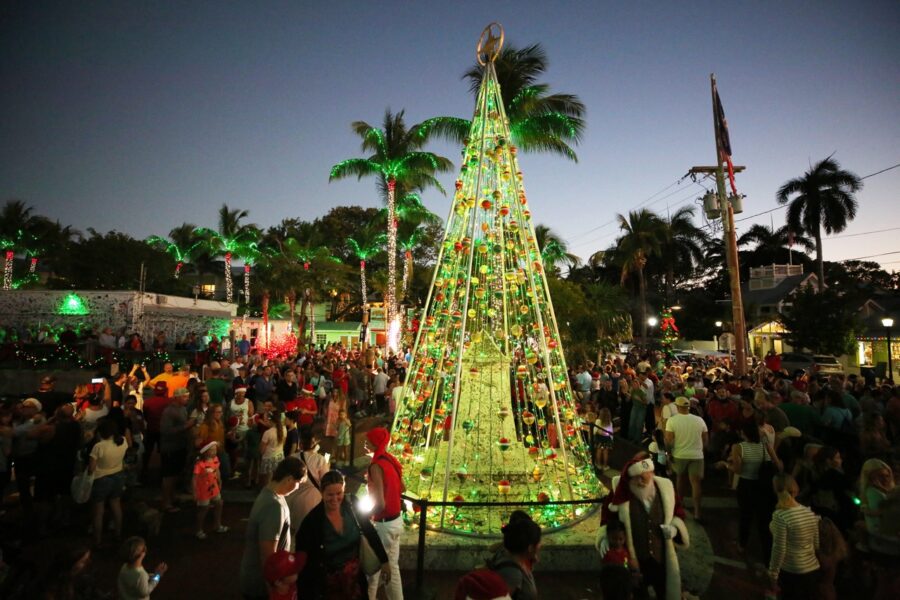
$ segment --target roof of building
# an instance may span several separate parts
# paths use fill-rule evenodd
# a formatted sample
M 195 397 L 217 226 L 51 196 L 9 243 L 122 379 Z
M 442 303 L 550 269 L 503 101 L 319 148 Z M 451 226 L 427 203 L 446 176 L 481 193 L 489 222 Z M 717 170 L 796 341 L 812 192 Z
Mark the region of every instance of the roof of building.
M 811 278 L 815 281 L 816 277 L 814 273 L 805 273 L 807 274 L 794 275 L 786 277 L 780 281 L 774 287 L 768 288 L 750 290 L 748 282 L 742 285 L 742 298 L 745 306 L 753 305 L 757 306 L 776 305 L 784 300 L 799 287 L 804 283 Z
M 320 333 L 325 332 L 353 332 L 358 333 L 361 327 L 361 322 L 347 321 L 315 321 L 315 330 Z

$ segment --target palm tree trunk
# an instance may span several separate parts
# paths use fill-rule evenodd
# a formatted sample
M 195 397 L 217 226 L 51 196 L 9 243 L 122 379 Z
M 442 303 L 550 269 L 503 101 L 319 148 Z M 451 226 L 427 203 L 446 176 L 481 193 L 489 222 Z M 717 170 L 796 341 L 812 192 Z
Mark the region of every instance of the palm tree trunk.
M 408 249 L 404 255 L 403 279 L 402 284 L 402 295 L 405 299 L 407 292 L 409 281 L 411 279 L 412 263 L 412 252 Z
M 263 293 L 261 302 L 262 306 L 264 330 L 264 347 L 269 348 L 269 328 L 268 324 L 269 304 L 270 296 L 268 290 L 264 290 Z M 245 271 L 245 275 L 249 272 Z
M 244 264 L 244 294 L 245 304 L 249 306 L 250 290 L 250 286 L 251 264 Z
M 396 290 L 396 250 L 397 228 L 395 210 L 395 193 L 396 181 L 393 179 L 388 179 L 388 231 L 387 235 L 388 239 L 387 243 L 388 259 L 388 274 L 387 297 L 385 300 L 386 310 L 386 327 L 392 322 L 395 312 Z
M 231 270 L 231 262 L 232 256 L 231 252 L 225 252 L 225 271 L 226 293 L 226 302 L 231 303 L 233 299 L 233 286 Z
M 12 285 L 13 267 L 14 251 L 8 250 L 5 254 L 4 274 L 3 281 L 3 290 L 10 290 Z
M 361 290 L 363 309 L 367 303 L 367 288 L 366 281 L 365 260 L 360 260 Z
M 305 342 L 306 340 L 307 305 L 308 301 L 308 295 L 305 290 L 302 294 L 299 322 L 298 325 L 299 335 L 298 337 Z
M 646 344 L 647 340 L 647 326 L 646 301 L 646 294 L 644 273 L 642 267 L 638 269 L 639 295 L 641 322 L 641 334 L 642 342 Z
M 821 228 L 819 227 L 816 231 L 815 235 L 816 255 L 816 265 L 818 281 L 818 288 L 821 293 L 824 290 L 825 284 L 824 270 L 823 251 L 821 233 Z
M 673 297 L 674 283 L 674 267 L 669 266 L 666 273 L 665 290 L 665 296 L 666 308 L 668 308 Z
M 293 329 L 295 322 L 296 294 L 296 290 L 292 289 L 289 292 L 287 297 L 288 301 L 290 318 L 291 326 Z
M 175 279 L 179 279 L 181 271 L 184 265 L 183 261 L 178 261 L 175 268 L 174 277 Z

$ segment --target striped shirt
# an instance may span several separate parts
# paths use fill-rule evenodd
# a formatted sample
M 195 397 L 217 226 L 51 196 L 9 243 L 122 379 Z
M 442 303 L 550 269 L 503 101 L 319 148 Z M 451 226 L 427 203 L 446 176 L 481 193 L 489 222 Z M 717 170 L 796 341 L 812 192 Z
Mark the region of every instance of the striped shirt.
M 770 525 L 773 541 L 769 571 L 773 579 L 777 579 L 781 570 L 795 574 L 803 574 L 817 570 L 820 566 L 815 553 L 819 546 L 819 518 L 807 506 L 799 505 L 791 508 L 775 510 Z
M 759 479 L 759 472 L 766 452 L 762 443 L 757 443 L 741 442 L 739 446 L 741 451 L 741 470 L 739 474 L 741 478 L 755 481 Z

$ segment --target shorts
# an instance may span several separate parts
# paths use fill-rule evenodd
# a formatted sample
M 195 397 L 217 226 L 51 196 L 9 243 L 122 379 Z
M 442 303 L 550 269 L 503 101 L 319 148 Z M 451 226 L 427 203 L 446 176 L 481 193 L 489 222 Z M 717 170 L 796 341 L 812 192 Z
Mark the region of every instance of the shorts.
M 207 507 L 211 504 L 218 504 L 222 502 L 221 493 L 211 498 L 203 500 L 197 500 L 197 507 Z
M 186 449 L 161 454 L 161 477 L 177 477 L 183 473 L 186 465 L 187 453 Z
M 125 477 L 124 472 L 120 472 L 95 479 L 92 483 L 90 501 L 96 503 L 104 502 L 108 499 L 120 498 L 124 492 L 125 486 Z
M 283 453 L 278 453 L 272 456 L 262 458 L 260 463 L 259 472 L 262 475 L 272 475 L 280 462 L 281 463 L 284 459 Z
M 698 477 L 702 478 L 704 474 L 704 459 L 685 459 L 673 457 L 672 462 L 672 470 L 678 475 L 686 473 L 690 476 Z

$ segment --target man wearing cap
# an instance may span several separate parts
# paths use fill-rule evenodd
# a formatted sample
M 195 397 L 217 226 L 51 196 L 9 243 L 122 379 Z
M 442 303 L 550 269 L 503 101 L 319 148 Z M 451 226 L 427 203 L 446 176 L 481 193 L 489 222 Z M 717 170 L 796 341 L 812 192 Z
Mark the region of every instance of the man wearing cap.
M 190 432 L 195 424 L 195 419 L 188 419 L 186 407 L 189 399 L 189 391 L 185 386 L 175 390 L 173 400 L 164 410 L 161 418 L 160 431 L 161 470 L 162 478 L 162 509 L 168 512 L 174 512 L 178 510 L 173 503 L 176 481 L 185 470 L 190 439 Z
M 57 408 L 71 400 L 71 396 L 60 392 L 55 391 L 55 379 L 49 375 L 41 378 L 37 392 L 30 396 L 39 401 L 42 407 L 43 414 L 49 418 L 53 416 Z
M 684 513 L 670 480 L 655 476 L 653 462 L 644 453 L 631 460 L 623 466 L 623 476 L 612 478 L 613 492 L 598 539 L 598 548 L 603 555 L 608 548 L 605 523 L 616 516 L 625 528 L 630 568 L 641 573 L 641 588 L 646 596 L 646 587 L 653 587 L 659 600 L 680 600 L 682 596 L 679 562 L 675 549 L 677 544 L 684 549 L 689 545 L 689 536 L 683 519 Z
M 372 517 L 376 531 L 386 551 L 391 571 L 390 579 L 386 588 L 388 600 L 402 600 L 403 596 L 399 566 L 400 536 L 403 530 L 401 494 L 405 491 L 402 475 L 402 468 L 397 459 L 387 453 L 386 449 L 390 441 L 390 433 L 384 427 L 377 427 L 366 433 L 366 451 L 372 453 L 372 461 L 368 470 L 367 485 L 368 494 L 373 501 Z M 369 579 L 369 600 L 376 600 L 381 575 L 380 571 Z
M 673 471 L 677 474 L 678 492 L 681 497 L 685 497 L 688 480 L 690 481 L 694 518 L 699 520 L 702 494 L 702 481 L 704 473 L 704 450 L 708 442 L 708 430 L 704 419 L 689 413 L 691 402 L 686 397 L 682 396 L 675 399 L 677 414 L 666 420 L 665 442 L 673 458 Z

